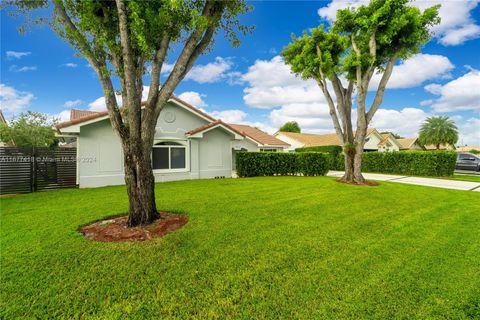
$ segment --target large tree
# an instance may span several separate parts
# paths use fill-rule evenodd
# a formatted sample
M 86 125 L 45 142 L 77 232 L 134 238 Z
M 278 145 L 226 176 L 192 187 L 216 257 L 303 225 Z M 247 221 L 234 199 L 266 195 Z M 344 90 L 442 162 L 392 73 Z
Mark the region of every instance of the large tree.
M 458 140 L 458 129 L 453 120 L 446 116 L 433 116 L 426 119 L 422 125 L 419 132 L 419 142 L 424 145 L 428 145 L 430 144 L 435 145 L 437 150 L 440 149 L 440 145 L 444 144 L 446 145 L 448 144 L 453 146 Z
M 385 90 L 395 64 L 400 59 L 407 59 L 418 51 L 431 37 L 430 29 L 432 25 L 439 23 L 438 6 L 431 7 L 421 12 L 418 8 L 408 5 L 408 0 L 372 0 L 369 4 L 337 11 L 337 20 L 326 30 L 323 25 L 306 32 L 300 37 L 293 36 L 293 41 L 283 50 L 282 55 L 286 63 L 290 65 L 292 72 L 304 79 L 311 79 L 315 80 L 326 99 L 335 130 L 343 146 L 345 157 L 345 175 L 340 179 L 345 182 L 363 184 L 365 180 L 361 172 L 362 155 L 368 126 L 382 102 Z M 371 80 L 375 73 L 381 73 L 380 79 L 371 103 L 367 110 L 367 95 Z M 357 118 L 355 131 L 352 122 L 352 98 L 355 90 L 356 96 L 356 110 Z
M 0 123 L 0 141 L 8 142 L 12 141 L 17 147 L 50 147 L 56 144 L 58 141 L 53 130 L 55 120 L 51 119 L 48 115 L 32 111 L 27 111 L 12 119 L 9 124 L 5 123 Z
M 151 162 L 151 155 L 156 123 L 160 113 L 178 85 L 192 67 L 197 58 L 209 48 L 217 31 L 222 29 L 235 47 L 240 43 L 236 32 L 247 33 L 251 28 L 240 24 L 236 16 L 250 10 L 243 0 L 218 1 L 210 0 L 117 0 L 113 1 L 95 0 L 88 1 L 66 0 L 53 0 L 53 17 L 50 23 L 56 32 L 86 58 L 97 74 L 103 91 L 110 120 L 113 128 L 120 138 L 124 156 L 124 169 L 129 201 L 129 226 L 144 225 L 150 223 L 159 217 L 156 206 L 154 194 L 154 178 Z M 50 5 L 48 0 L 36 1 L 10 1 L 28 15 L 31 9 Z M 160 76 L 168 54 L 169 63 L 175 62 L 173 68 L 164 82 L 160 84 Z M 147 99 L 142 105 L 142 91 L 145 72 L 149 77 L 149 90 Z M 119 105 L 115 97 L 115 91 L 121 91 L 122 106 Z M 114 88 L 114 79 L 118 80 L 120 88 Z

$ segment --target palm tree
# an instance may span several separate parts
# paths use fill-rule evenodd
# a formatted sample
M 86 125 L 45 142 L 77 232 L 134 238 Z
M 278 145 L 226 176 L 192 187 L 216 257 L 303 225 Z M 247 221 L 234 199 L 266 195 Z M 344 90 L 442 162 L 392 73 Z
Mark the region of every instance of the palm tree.
M 428 145 L 431 144 L 435 145 L 437 150 L 439 149 L 441 144 L 447 144 L 454 145 L 458 140 L 458 129 L 453 120 L 446 116 L 433 116 L 427 118 L 420 128 L 419 137 L 419 142 L 424 145 Z

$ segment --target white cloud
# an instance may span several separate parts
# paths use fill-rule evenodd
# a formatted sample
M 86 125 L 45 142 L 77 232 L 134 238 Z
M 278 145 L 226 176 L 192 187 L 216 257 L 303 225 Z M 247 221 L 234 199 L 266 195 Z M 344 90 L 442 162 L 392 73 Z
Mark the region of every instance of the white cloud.
M 51 117 L 59 122 L 65 122 L 70 120 L 70 110 L 64 110 L 59 113 L 53 116 Z
M 268 116 L 268 120 L 269 124 L 265 125 L 264 130 L 270 132 L 275 131 L 287 121 L 297 121 L 304 132 L 332 132 L 333 128 L 327 105 L 323 94 L 317 84 L 312 80 L 306 81 L 296 77 L 290 71 L 290 67 L 285 64 L 280 56 L 276 56 L 270 60 L 257 60 L 254 65 L 250 66 L 247 73 L 242 76 L 242 80 L 248 84 L 248 87 L 244 89 L 244 100 L 247 105 L 251 107 L 263 109 L 273 109 Z
M 173 70 L 174 64 L 172 64 L 164 63 L 162 66 L 161 74 L 167 74 L 171 72 Z M 147 66 L 147 71 L 150 72 L 151 72 L 151 66 L 149 66 L 148 68 Z
M 422 123 L 430 114 L 421 109 L 415 108 L 405 108 L 401 110 L 387 109 L 382 109 L 380 108 L 373 117 L 370 127 L 375 128 L 380 131 L 388 131 L 393 132 L 405 137 L 418 136 L 418 131 Z
M 463 145 L 476 146 L 480 146 L 480 118 L 469 118 L 465 123 L 458 125 L 459 131 L 459 139 L 457 144 L 463 146 Z
M 206 97 L 206 95 L 205 94 L 201 94 L 197 92 L 191 91 L 186 91 L 188 92 L 184 92 L 177 97 L 179 98 L 194 106 L 201 108 L 202 107 L 206 107 L 207 105 L 203 99 L 201 99 Z
M 67 63 L 60 65 L 63 67 L 72 68 L 76 68 L 78 65 L 74 63 Z
M 31 54 L 31 52 L 24 52 L 10 51 L 6 51 L 6 54 L 7 58 L 12 59 L 21 59 L 23 57 L 27 56 Z
M 216 57 L 214 62 L 211 62 L 204 65 L 194 65 L 187 75 L 185 76 L 185 80 L 191 80 L 200 83 L 212 83 L 217 82 L 224 79 L 227 79 L 229 83 L 234 83 L 233 79 L 238 75 L 238 72 L 228 72 L 233 66 L 233 62 L 229 58 Z M 167 74 L 171 72 L 174 68 L 174 64 L 165 63 L 162 68 L 161 74 Z
M 216 57 L 214 62 L 209 63 L 205 65 L 194 65 L 188 73 L 185 78 L 187 80 L 192 80 L 201 83 L 212 83 L 217 82 L 225 77 L 225 72 L 231 69 L 233 64 L 230 60 L 220 57 Z
M 450 76 L 449 72 L 454 68 L 454 66 L 447 57 L 439 55 L 423 54 L 417 54 L 395 66 L 387 86 L 389 89 L 414 87 L 420 85 L 427 80 L 439 78 L 445 78 Z M 377 90 L 382 74 L 375 74 L 372 78 L 369 86 L 369 90 Z
M 242 76 L 242 80 L 248 83 L 248 87 L 244 89 L 244 100 L 246 104 L 252 107 L 264 109 L 286 105 L 293 103 L 316 103 L 325 101 L 323 95 L 317 85 L 313 80 L 304 81 L 290 72 L 290 67 L 285 64 L 280 56 L 276 56 L 270 60 L 257 60 L 254 65 L 250 66 L 247 73 Z
M 433 102 L 433 100 L 431 99 L 427 99 L 429 100 L 424 100 L 420 102 L 420 105 L 423 106 L 428 106 L 432 104 Z
M 214 118 L 220 119 L 225 122 L 228 123 L 242 123 L 245 118 L 247 114 L 241 110 L 235 109 L 231 109 L 233 110 L 214 111 L 210 113 Z
M 83 101 L 79 99 L 75 99 L 77 100 L 69 100 L 64 102 L 63 106 L 68 108 L 72 108 L 80 105 L 84 102 Z
M 425 90 L 433 94 L 439 95 L 441 93 L 442 85 L 433 83 L 431 84 L 429 84 L 424 87 Z
M 453 29 L 444 35 L 440 40 L 441 43 L 445 45 L 450 45 L 452 46 L 461 44 L 466 41 L 472 39 L 478 38 L 480 34 L 480 26 L 472 23 L 465 25 L 460 27 L 456 29 Z
M 12 72 L 25 72 L 38 70 L 36 66 L 28 66 L 18 67 L 17 65 L 13 65 L 8 69 Z
M 33 94 L 28 92 L 19 91 L 12 87 L 4 85 L 5 84 L 0 84 L 0 105 L 3 112 L 9 113 L 20 112 L 32 102 L 35 98 Z
M 102 97 L 100 97 L 88 104 L 89 105 L 89 109 L 87 110 L 94 111 L 106 111 L 106 107 L 105 98 L 103 95 Z M 148 96 L 149 86 L 143 86 L 142 97 L 142 101 L 146 100 Z M 122 104 L 122 98 L 121 94 L 115 93 L 116 98 L 119 105 L 121 106 Z
M 466 74 L 443 85 L 437 84 L 432 84 L 425 86 L 425 90 L 440 97 L 433 102 L 432 107 L 435 111 L 442 112 L 448 112 L 466 110 L 480 110 L 480 70 L 472 70 Z
M 439 11 L 439 15 L 441 18 L 441 23 L 432 28 L 438 38 L 440 43 L 444 45 L 457 45 L 480 36 L 480 27 L 477 25 L 472 17 L 472 12 L 478 4 L 479 0 L 441 1 L 442 0 L 431 1 L 418 0 L 411 3 L 423 10 L 437 4 L 441 4 Z M 326 6 L 319 9 L 318 13 L 321 17 L 331 21 L 335 20 L 337 10 L 349 7 L 357 7 L 363 4 L 367 4 L 369 0 L 334 0 Z

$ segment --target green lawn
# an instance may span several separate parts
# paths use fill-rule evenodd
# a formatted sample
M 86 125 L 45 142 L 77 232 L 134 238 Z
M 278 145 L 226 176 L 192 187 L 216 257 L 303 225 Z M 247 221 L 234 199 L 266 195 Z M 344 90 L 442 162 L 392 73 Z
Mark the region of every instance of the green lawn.
M 138 319 L 161 318 L 314 319 L 479 319 L 480 312 L 480 193 L 381 182 L 379 187 L 362 187 L 340 184 L 327 177 L 267 177 L 265 178 L 183 181 L 157 185 L 157 203 L 164 211 L 189 213 L 191 219 L 185 227 L 165 237 L 142 243 L 99 243 L 86 240 L 77 230 L 79 226 L 102 217 L 125 212 L 128 205 L 124 187 L 53 191 L 1 199 L 1 253 L 0 318 L 79 319 Z
M 480 182 L 480 175 L 460 175 L 456 174 L 452 176 L 454 177 L 450 177 L 450 179 L 454 180 L 467 181 L 476 182 Z

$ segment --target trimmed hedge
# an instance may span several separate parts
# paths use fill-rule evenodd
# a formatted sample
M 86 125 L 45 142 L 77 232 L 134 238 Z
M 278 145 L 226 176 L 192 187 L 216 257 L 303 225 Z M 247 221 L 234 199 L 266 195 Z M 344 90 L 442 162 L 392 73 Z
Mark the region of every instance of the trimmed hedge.
M 337 145 L 332 145 L 328 146 L 322 146 L 310 147 L 296 148 L 295 151 L 298 152 L 317 152 L 328 153 L 336 156 L 342 153 L 342 147 Z
M 265 152 L 264 152 L 240 152 L 236 154 L 236 169 L 239 177 L 267 176 L 280 175 L 294 175 L 301 174 L 310 176 L 325 175 L 329 171 L 330 161 L 328 155 L 321 153 L 308 152 L 302 153 Z
M 328 154 L 329 162 L 329 168 L 332 170 L 343 170 L 344 166 L 344 161 L 342 155 L 343 150 L 341 146 L 335 145 L 330 145 L 328 146 L 322 146 L 310 147 L 296 148 L 295 151 L 300 153 L 307 152 L 320 152 Z
M 448 176 L 453 175 L 457 157 L 455 152 L 449 151 L 403 151 L 401 152 L 366 152 L 363 154 L 362 171 L 365 172 L 423 176 Z M 341 154 L 336 157 L 332 158 L 330 162 L 330 170 L 344 170 L 344 155 Z

